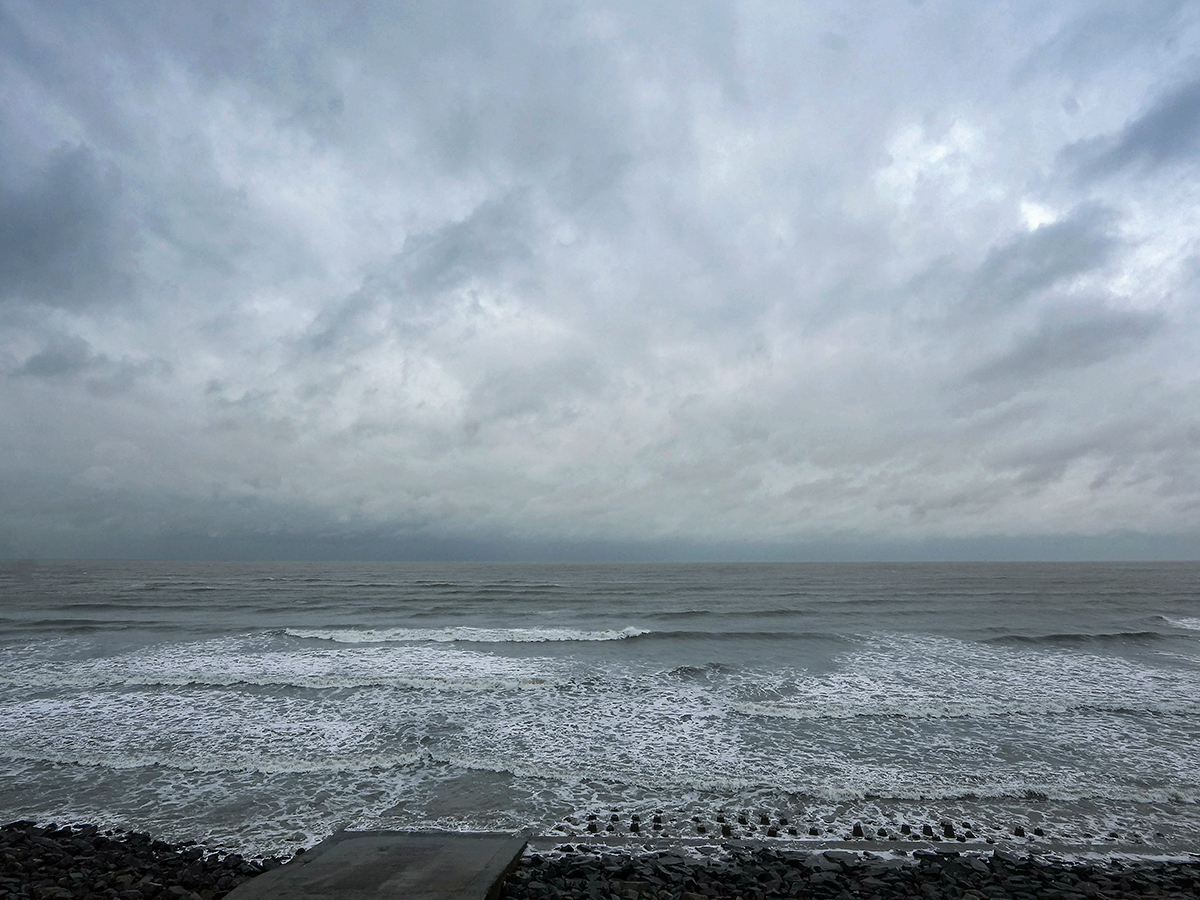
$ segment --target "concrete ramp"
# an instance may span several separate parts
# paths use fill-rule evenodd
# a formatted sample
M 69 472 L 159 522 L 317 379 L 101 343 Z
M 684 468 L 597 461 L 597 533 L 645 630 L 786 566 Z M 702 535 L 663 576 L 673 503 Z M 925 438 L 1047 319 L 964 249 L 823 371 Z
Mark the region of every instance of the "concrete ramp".
M 286 865 L 246 881 L 227 895 L 228 900 L 373 900 L 388 898 L 411 900 L 496 900 L 504 876 L 516 863 L 526 843 L 525 838 L 504 834 L 380 832 L 339 832 Z

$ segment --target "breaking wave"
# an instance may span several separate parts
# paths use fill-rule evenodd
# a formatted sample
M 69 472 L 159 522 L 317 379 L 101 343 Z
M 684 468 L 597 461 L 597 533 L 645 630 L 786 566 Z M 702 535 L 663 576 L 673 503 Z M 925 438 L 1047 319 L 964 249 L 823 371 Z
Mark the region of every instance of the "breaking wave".
M 621 640 L 650 633 L 641 629 L 631 628 L 590 631 L 571 629 L 451 627 L 442 629 L 420 629 L 406 628 L 384 629 L 285 629 L 285 633 L 292 637 L 333 641 L 338 643 L 357 644 L 400 642 L 427 642 L 446 643 L 455 642 L 492 643 L 587 642 Z

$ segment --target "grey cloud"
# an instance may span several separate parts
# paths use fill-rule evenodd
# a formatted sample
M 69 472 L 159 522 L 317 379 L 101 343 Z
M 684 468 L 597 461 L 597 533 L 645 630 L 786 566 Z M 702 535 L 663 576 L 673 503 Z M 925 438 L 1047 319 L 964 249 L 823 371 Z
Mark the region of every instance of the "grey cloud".
M 1196 80 L 1175 89 L 1158 99 L 1143 113 L 1131 121 L 1116 136 L 1090 140 L 1067 148 L 1063 156 L 1077 165 L 1078 177 L 1085 181 L 1109 176 L 1124 169 L 1135 168 L 1151 170 L 1177 162 L 1195 160 L 1200 156 L 1200 80 Z
M 94 375 L 86 380 L 87 391 L 93 396 L 103 398 L 119 396 L 134 388 L 139 381 L 148 378 L 163 379 L 173 374 L 173 366 L 167 361 L 160 359 L 137 361 L 125 359 L 115 361 L 102 357 Z
M 553 408 L 559 418 L 572 418 L 580 414 L 579 410 L 572 410 L 570 400 L 577 395 L 591 395 L 604 380 L 595 362 L 579 354 L 528 362 L 491 375 L 473 391 L 469 406 L 469 428 L 475 431 L 482 423 L 493 419 L 544 415 Z
M 382 308 L 389 328 L 397 327 L 410 332 L 420 327 L 421 319 L 435 313 L 438 297 L 473 279 L 488 279 L 512 264 L 527 261 L 531 255 L 525 234 L 527 226 L 521 197 L 511 196 L 483 204 L 461 221 L 452 222 L 433 231 L 408 235 L 399 254 L 365 278 L 360 288 L 341 301 L 326 308 L 310 328 L 303 342 L 303 348 L 322 352 L 348 343 L 371 344 L 384 335 L 377 333 L 364 333 L 366 316 Z
M 453 288 L 472 277 L 488 277 L 508 263 L 529 258 L 529 250 L 522 233 L 524 225 L 520 199 L 515 197 L 498 202 L 486 203 L 461 222 L 454 222 L 434 232 L 412 235 L 406 239 L 403 248 L 394 261 L 393 276 L 398 277 L 397 298 L 421 297 Z
M 49 346 L 29 357 L 22 366 L 12 374 L 19 376 L 26 376 L 40 378 L 52 378 L 74 375 L 84 370 L 92 363 L 94 358 L 88 342 L 78 338 L 66 338 L 51 342 Z
M 971 375 L 976 382 L 1016 381 L 1035 381 L 1057 372 L 1090 366 L 1134 350 L 1151 340 L 1166 324 L 1161 313 L 1102 309 L 1089 312 L 1079 312 L 1047 316 L 1033 332 L 1019 339 L 1014 347 L 998 359 L 976 369 Z
M 1111 210 L 1098 206 L 1084 206 L 1066 218 L 1021 235 L 992 250 L 976 271 L 968 289 L 970 305 L 980 309 L 1004 309 L 1069 278 L 1100 268 L 1110 260 L 1120 245 L 1111 233 L 1115 216 Z
M 32 549 L 148 547 L 165 534 L 172 553 L 206 552 L 205 533 L 275 551 L 387 554 L 417 533 L 438 553 L 547 553 L 546 547 L 672 547 L 671 553 L 779 552 L 845 536 L 863 556 L 892 539 L 946 547 L 949 535 L 1034 544 L 1039 534 L 1194 530 L 1199 413 L 1194 383 L 1195 273 L 1178 259 L 1195 245 L 1189 197 L 1149 181 L 1078 182 L 1062 144 L 1129 120 L 1094 150 L 1129 170 L 1186 160 L 1192 126 L 1154 110 L 1192 115 L 1182 92 L 1138 109 L 1144 83 L 1168 84 L 1200 39 L 1175 0 L 976 4 L 884 4 L 862 9 L 832 0 L 776 8 L 738 0 L 376 4 L 216 0 L 208 5 L 0 1 L 0 214 L 0 485 L 30 485 L 20 496 L 0 489 L 0 540 Z M 1124 439 L 1138 428 L 1162 441 Z
M 134 234 L 121 209 L 121 179 L 114 169 L 101 165 L 86 146 L 61 147 L 53 153 L 39 172 L 13 172 L 13 166 L 0 159 L 0 291 L 0 303 L 36 303 L 54 307 L 79 308 L 129 297 L 132 287 Z
M 995 461 L 994 465 L 1003 471 L 1013 472 L 1016 477 L 1016 484 L 1026 490 L 1054 482 L 1062 478 L 1069 466 L 1081 459 L 1091 456 L 1106 456 L 1109 444 L 1104 438 L 1112 439 L 1113 435 L 1087 435 L 1082 438 L 1051 442 L 1031 447 L 1026 447 Z
M 200 8 L 175 7 L 151 17 L 142 16 L 136 3 L 128 6 L 148 46 L 163 45 L 208 83 L 249 85 L 259 97 L 280 111 L 280 123 L 304 127 L 323 144 L 362 153 L 398 124 L 405 128 L 404 162 L 419 161 L 444 173 L 493 175 L 508 170 L 535 179 L 562 194 L 565 203 L 578 203 L 619 175 L 627 151 L 627 110 L 620 100 L 625 85 L 613 58 L 571 25 L 578 10 L 554 4 L 534 3 L 505 6 L 473 1 L 456 3 L 452 13 L 439 3 L 417 2 L 385 7 L 357 3 L 289 4 L 286 47 L 279 44 L 278 21 L 255 4 L 233 2 Z M 672 21 L 698 42 L 723 31 L 701 12 L 690 13 Z M 365 62 L 360 75 L 368 89 L 346 93 L 337 64 L 339 58 Z
M 57 336 L 48 341 L 42 349 L 28 357 L 25 362 L 11 373 L 11 377 L 39 379 L 58 384 L 70 384 L 81 380 L 88 393 L 95 397 L 115 397 L 128 391 L 143 377 L 163 377 L 171 374 L 172 366 L 162 359 L 134 360 L 126 359 L 114 360 L 104 354 L 95 353 L 89 342 L 76 336 Z
M 1039 75 L 1059 76 L 1065 73 L 1080 79 L 1088 77 L 1099 68 L 1125 56 L 1141 47 L 1149 47 L 1156 51 L 1186 28 L 1190 7 L 1188 0 L 1146 0 L 1133 4 L 1120 0 L 1097 0 L 1074 7 L 1065 6 L 1063 20 L 1051 36 L 1033 46 L 1022 63 L 1014 69 L 1013 80 L 1018 83 Z

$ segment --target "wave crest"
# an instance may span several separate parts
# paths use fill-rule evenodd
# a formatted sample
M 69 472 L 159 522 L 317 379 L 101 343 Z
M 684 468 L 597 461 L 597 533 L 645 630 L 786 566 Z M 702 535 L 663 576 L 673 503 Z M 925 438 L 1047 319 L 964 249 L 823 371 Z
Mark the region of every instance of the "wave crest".
M 396 628 L 392 629 L 309 629 L 287 628 L 284 633 L 292 637 L 332 641 L 337 643 L 362 644 L 400 642 L 417 643 L 433 642 L 438 643 L 464 642 L 475 643 L 494 643 L 587 642 L 621 640 L 650 633 L 634 627 L 592 631 L 558 628 L 497 628 L 453 627 L 441 629 Z

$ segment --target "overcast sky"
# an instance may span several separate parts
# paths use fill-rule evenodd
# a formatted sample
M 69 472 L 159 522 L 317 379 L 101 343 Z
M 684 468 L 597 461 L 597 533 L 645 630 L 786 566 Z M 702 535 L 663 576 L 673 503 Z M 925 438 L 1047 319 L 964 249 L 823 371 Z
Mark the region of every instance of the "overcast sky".
M 1177 0 L 674 2 L 131 3 L 0 0 L 0 556 L 261 556 L 685 558 L 1200 556 L 1200 3 Z

